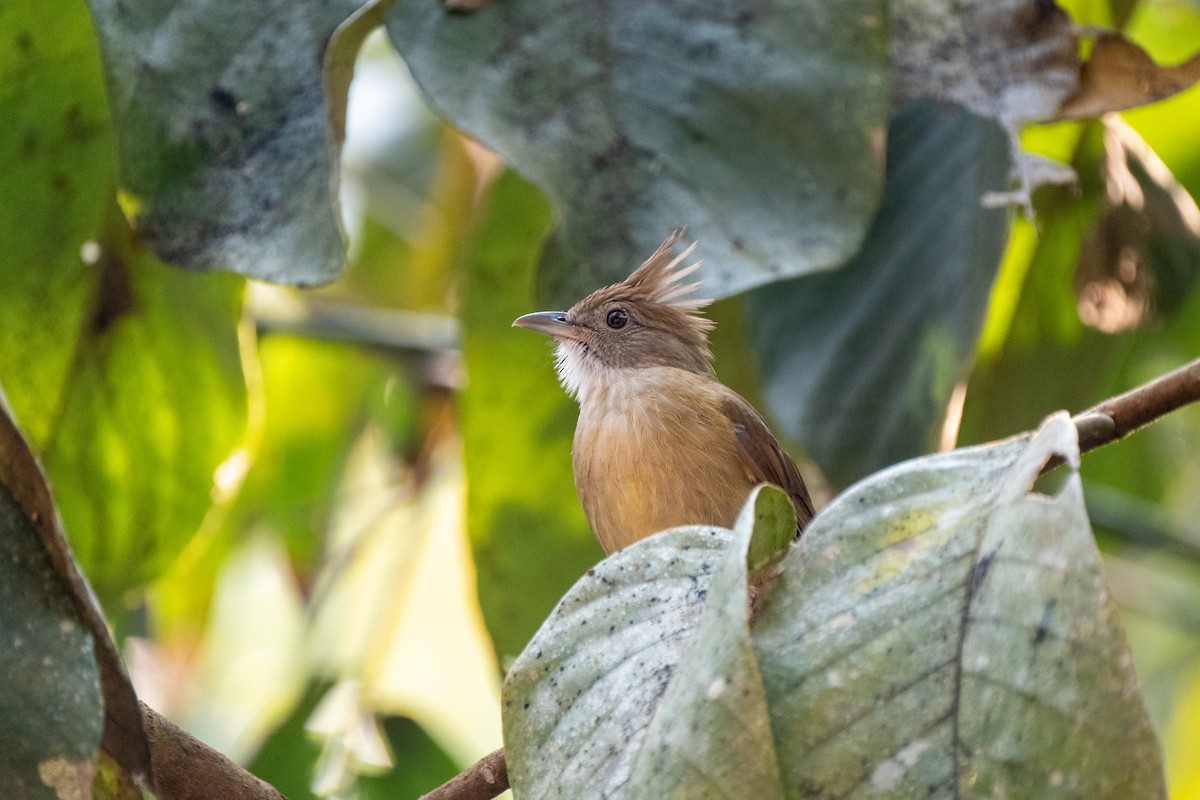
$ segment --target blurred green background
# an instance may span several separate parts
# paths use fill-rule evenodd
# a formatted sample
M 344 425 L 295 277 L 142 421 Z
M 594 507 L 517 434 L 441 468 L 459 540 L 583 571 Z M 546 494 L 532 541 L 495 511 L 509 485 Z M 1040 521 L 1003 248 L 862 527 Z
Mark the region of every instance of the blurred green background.
M 140 695 L 153 706 L 291 796 L 414 797 L 500 745 L 499 682 L 503 671 L 562 593 L 600 556 L 574 495 L 569 453 L 576 408 L 556 384 L 548 342 L 509 327 L 512 318 L 538 308 L 534 267 L 555 219 L 546 198 L 485 149 L 451 129 L 424 106 L 402 62 L 381 32 L 367 38 L 351 87 L 340 191 L 351 265 L 337 282 L 318 290 L 285 289 L 239 278 L 177 272 L 136 248 L 118 210 L 104 201 L 107 111 L 85 15 L 73 14 L 61 41 L 75 43 L 79 74 L 62 77 L 75 101 L 86 135 L 63 139 L 55 162 L 73 184 L 39 210 L 6 195 L 4 230 L 71 223 L 108 232 L 97 247 L 134 266 L 107 269 L 99 291 L 118 299 L 110 323 L 82 333 L 84 279 L 68 270 L 7 283 L 0 352 L 30 352 L 14 338 L 43 337 L 36 365 L 5 362 L 5 388 L 55 484 L 79 557 L 105 603 Z M 1074 164 L 1079 188 L 1046 187 L 1034 195 L 1035 218 L 1015 220 L 989 301 L 970 378 L 956 383 L 941 445 L 984 442 L 1030 429 L 1054 409 L 1082 410 L 1200 355 L 1200 219 L 1190 198 L 1200 195 L 1200 88 L 1102 124 L 1095 121 L 1034 127 L 1024 134 L 1027 147 Z M 1192 406 L 1121 443 L 1085 456 L 1082 471 L 1089 508 L 1166 757 L 1172 798 L 1200 798 L 1200 409 Z M 1161 62 L 1179 63 L 1200 45 L 1200 4 L 1183 0 L 1112 3 L 1065 3 L 1078 22 L 1121 26 Z M 713 307 L 718 374 L 761 406 L 765 394 L 752 327 L 764 301 L 733 297 Z M 1114 196 L 1100 169 L 1115 148 L 1124 153 L 1139 200 Z M 807 467 L 823 501 L 837 489 Z M 154 364 L 172 377 L 149 389 L 121 389 L 155 380 Z M 84 215 L 63 213 L 64 202 L 92 209 Z M 137 501 L 111 502 L 129 484 Z M 195 496 L 196 485 L 216 484 L 211 496 Z M 196 474 L 169 478 L 184 463 Z

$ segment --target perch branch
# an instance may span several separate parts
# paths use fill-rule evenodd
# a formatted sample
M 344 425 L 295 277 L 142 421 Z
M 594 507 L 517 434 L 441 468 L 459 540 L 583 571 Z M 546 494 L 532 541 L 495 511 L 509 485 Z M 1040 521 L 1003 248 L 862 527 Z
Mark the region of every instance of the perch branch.
M 1162 416 L 1187 404 L 1200 400 L 1200 358 L 1123 394 L 1105 401 L 1075 416 L 1073 420 L 1079 433 L 1079 445 L 1082 453 L 1119 440 Z
M 509 788 L 509 783 L 504 750 L 500 748 L 487 755 L 463 772 L 430 792 L 422 796 L 419 800 L 491 800 Z
M 140 703 L 144 728 L 149 742 L 156 794 L 162 800 L 287 800 L 277 790 L 164 718 L 144 703 Z

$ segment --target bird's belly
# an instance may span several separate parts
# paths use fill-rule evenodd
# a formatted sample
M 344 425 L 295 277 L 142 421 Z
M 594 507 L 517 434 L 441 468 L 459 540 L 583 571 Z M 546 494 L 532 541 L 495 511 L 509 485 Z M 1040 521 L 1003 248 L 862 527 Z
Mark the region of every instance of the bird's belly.
M 634 412 L 607 415 L 599 424 L 578 427 L 574 451 L 576 486 L 590 524 L 608 553 L 658 531 L 691 523 L 731 527 L 753 484 L 740 462 L 734 437 L 723 416 L 696 420 L 694 413 L 675 426 L 658 416 Z

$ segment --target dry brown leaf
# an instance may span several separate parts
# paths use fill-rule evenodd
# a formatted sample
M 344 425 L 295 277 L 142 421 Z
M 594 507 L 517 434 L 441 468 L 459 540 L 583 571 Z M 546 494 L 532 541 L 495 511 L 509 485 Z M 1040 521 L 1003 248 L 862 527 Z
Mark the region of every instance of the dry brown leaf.
M 1098 33 L 1090 59 L 1081 66 L 1078 88 L 1062 102 L 1057 118 L 1065 120 L 1097 116 L 1105 112 L 1123 110 L 1163 99 L 1191 87 L 1200 79 L 1200 52 L 1179 66 L 1169 67 L 1156 64 L 1142 48 L 1119 33 L 1105 30 Z
M 1146 143 L 1114 113 L 1104 118 L 1104 159 L 1100 167 L 1105 186 L 1105 208 L 1081 248 L 1074 281 L 1079 316 L 1084 323 L 1109 334 L 1138 327 L 1158 315 L 1169 313 L 1196 280 L 1195 260 L 1200 254 L 1200 208 Z

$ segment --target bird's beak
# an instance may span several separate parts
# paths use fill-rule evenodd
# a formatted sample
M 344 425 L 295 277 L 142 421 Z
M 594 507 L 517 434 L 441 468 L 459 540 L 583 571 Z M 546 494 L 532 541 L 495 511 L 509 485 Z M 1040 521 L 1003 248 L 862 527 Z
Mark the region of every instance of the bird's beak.
M 579 326 L 569 321 L 565 312 L 558 311 L 539 312 L 523 315 L 512 323 L 514 327 L 520 327 L 548 335 L 557 339 L 566 339 L 577 340 L 581 338 L 582 330 Z

